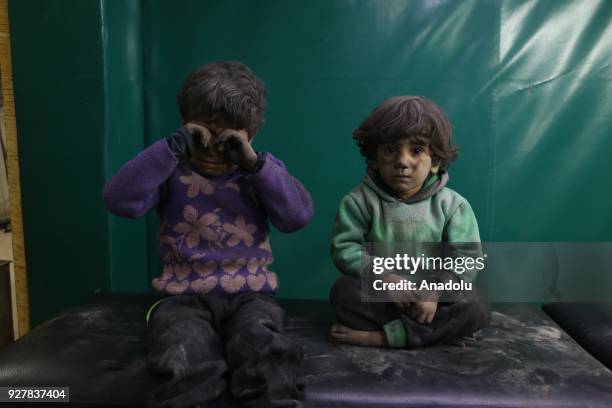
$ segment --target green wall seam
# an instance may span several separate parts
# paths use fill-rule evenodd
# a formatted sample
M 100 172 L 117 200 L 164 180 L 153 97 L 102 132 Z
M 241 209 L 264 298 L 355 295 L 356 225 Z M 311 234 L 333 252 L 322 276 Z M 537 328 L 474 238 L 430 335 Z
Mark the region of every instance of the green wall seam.
M 142 0 L 126 0 L 119 2 L 111 0 L 100 0 L 102 43 L 104 54 L 103 68 L 105 85 L 105 140 L 106 180 L 110 179 L 119 168 L 145 147 L 144 127 L 144 110 L 143 61 Z M 110 278 L 111 290 L 115 292 L 141 292 L 150 290 L 149 284 L 146 240 L 146 221 L 142 219 L 137 220 L 123 219 L 108 213 Z

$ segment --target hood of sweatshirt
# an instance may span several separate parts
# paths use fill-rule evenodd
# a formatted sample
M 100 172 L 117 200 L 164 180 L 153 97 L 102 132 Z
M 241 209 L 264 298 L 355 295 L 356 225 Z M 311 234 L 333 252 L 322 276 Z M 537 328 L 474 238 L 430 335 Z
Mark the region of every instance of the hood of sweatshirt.
M 392 190 L 388 188 L 380 178 L 377 172 L 372 169 L 368 169 L 367 173 L 364 178 L 364 184 L 376 192 L 383 200 L 391 202 L 398 201 L 405 203 L 412 203 L 424 200 L 432 196 L 442 189 L 447 183 L 449 179 L 449 175 L 446 171 L 442 171 L 438 174 L 430 173 L 424 182 L 422 187 L 418 193 L 411 197 L 405 200 L 399 198 L 395 196 Z

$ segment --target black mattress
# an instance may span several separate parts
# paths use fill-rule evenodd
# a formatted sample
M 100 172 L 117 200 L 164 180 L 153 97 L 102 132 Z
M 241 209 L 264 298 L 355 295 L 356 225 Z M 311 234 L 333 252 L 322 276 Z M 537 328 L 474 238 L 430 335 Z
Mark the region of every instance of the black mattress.
M 306 407 L 522 407 L 612 407 L 612 372 L 587 353 L 537 307 L 521 304 L 494 304 L 491 326 L 477 333 L 475 341 L 462 346 L 442 346 L 418 350 L 387 350 L 333 344 L 328 341 L 327 333 L 334 315 L 326 301 L 280 301 L 287 311 L 287 333 L 301 342 L 304 349 L 305 395 Z M 69 309 L 35 328 L 27 335 L 0 353 L 0 386 L 70 386 L 71 401 L 87 406 L 144 406 L 147 390 L 150 385 L 145 367 L 143 337 L 145 328 L 144 315 L 153 298 L 142 295 L 103 295 L 84 305 Z
M 599 361 L 610 369 L 612 369 L 612 303 L 580 303 L 569 302 L 565 303 L 552 303 L 543 306 L 543 309 L 548 315 L 586 350 L 590 353 Z

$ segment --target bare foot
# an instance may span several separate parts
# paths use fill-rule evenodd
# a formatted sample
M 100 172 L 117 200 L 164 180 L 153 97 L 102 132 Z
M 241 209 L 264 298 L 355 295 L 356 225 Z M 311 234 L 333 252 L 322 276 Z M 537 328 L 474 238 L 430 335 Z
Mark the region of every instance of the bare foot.
M 353 329 L 339 324 L 333 324 L 330 331 L 330 336 L 332 340 L 337 342 L 358 345 L 364 346 L 381 347 L 386 346 L 385 336 L 383 331 L 365 331 Z

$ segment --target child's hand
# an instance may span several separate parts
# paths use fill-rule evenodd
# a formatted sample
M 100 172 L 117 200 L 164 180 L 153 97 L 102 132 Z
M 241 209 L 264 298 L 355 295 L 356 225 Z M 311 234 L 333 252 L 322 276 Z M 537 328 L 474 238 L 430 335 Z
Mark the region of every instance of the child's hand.
M 190 122 L 184 125 L 184 126 L 188 131 L 192 137 L 196 137 L 199 138 L 199 142 L 203 148 L 207 148 L 210 142 L 212 137 L 211 133 L 207 127 L 194 123 Z M 191 152 L 193 152 L 193 143 L 191 146 Z
M 421 324 L 427 323 L 427 324 L 431 323 L 434 317 L 437 310 L 438 301 L 418 301 L 413 303 L 412 308 L 412 314 L 413 318 L 417 320 Z
M 170 149 L 178 159 L 185 158 L 191 158 L 194 151 L 194 143 L 193 138 L 198 136 L 202 145 L 207 146 L 211 138 L 211 133 L 206 127 L 192 123 L 188 123 L 183 126 L 184 130 L 180 129 L 176 132 L 167 137 L 167 142 Z
M 221 153 L 222 153 L 229 164 L 235 164 L 243 170 L 250 171 L 255 167 L 258 158 L 250 143 L 247 132 L 243 130 L 226 129 L 214 141 L 216 149 Z
M 388 293 L 391 298 L 392 302 L 398 307 L 405 310 L 409 309 L 412 305 L 417 299 L 412 291 L 408 290 L 403 291 L 401 290 L 389 290 Z M 388 273 L 383 276 L 383 282 L 399 284 L 403 278 L 400 276 L 393 273 Z

